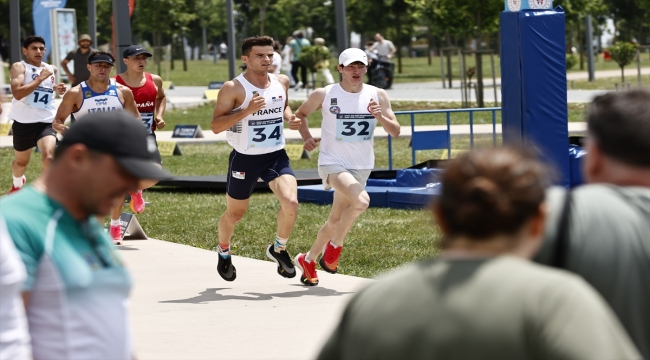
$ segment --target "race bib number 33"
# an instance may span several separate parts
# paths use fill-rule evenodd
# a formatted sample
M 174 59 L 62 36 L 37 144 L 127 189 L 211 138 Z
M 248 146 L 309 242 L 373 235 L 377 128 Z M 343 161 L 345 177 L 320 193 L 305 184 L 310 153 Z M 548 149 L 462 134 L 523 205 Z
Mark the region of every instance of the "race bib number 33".
M 248 148 L 260 148 L 277 146 L 283 143 L 283 118 L 275 118 L 277 119 L 255 120 L 248 120 Z
M 154 118 L 154 114 L 152 113 L 140 113 L 143 125 L 150 135 L 152 133 Z
M 374 132 L 376 120 L 372 114 L 337 114 L 336 133 L 336 142 L 357 142 L 368 141 L 372 139 Z

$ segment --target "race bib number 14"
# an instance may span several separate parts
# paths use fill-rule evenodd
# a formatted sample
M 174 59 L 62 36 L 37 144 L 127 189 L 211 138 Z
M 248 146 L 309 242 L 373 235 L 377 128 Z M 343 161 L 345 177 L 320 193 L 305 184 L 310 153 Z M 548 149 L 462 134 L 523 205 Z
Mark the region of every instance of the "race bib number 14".
M 282 144 L 283 140 L 283 118 L 275 118 L 277 119 L 257 120 L 249 120 L 248 125 L 248 148 L 260 148 L 277 146 Z
M 372 139 L 374 132 L 376 121 L 375 117 L 370 114 L 337 114 L 336 133 L 336 142 L 357 142 L 368 141 Z
M 39 109 L 51 110 L 53 108 L 52 104 L 53 98 L 53 89 L 45 88 L 39 86 L 39 87 L 26 97 L 26 101 L 28 106 Z

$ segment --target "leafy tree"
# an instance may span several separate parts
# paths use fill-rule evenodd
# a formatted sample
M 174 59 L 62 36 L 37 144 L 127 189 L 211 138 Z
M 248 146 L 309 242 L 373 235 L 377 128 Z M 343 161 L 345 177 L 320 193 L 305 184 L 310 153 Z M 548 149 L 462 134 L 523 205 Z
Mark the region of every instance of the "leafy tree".
M 608 51 L 612 59 L 618 64 L 621 69 L 622 82 L 625 83 L 624 76 L 624 67 L 630 64 L 635 58 L 637 54 L 637 45 L 627 42 L 618 42 L 611 46 Z

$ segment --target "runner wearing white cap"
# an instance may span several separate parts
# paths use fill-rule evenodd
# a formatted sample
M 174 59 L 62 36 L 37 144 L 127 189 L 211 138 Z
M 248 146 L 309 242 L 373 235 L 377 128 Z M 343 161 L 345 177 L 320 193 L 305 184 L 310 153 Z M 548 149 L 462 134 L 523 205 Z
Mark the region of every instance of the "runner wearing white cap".
M 385 90 L 363 83 L 368 64 L 367 56 L 362 49 L 350 48 L 340 53 L 338 69 L 342 76 L 342 82 L 315 90 L 296 112 L 295 116 L 301 120 L 300 132 L 304 142 L 305 149 L 311 151 L 321 143 L 318 164 L 318 170 L 326 190 L 334 187 L 334 198 L 331 211 L 327 220 L 318 233 L 317 237 L 309 252 L 297 256 L 295 260 L 296 265 L 303 273 L 301 280 L 304 285 L 313 286 L 319 284 L 314 263 L 321 252 L 325 252 L 319 262 L 322 269 L 331 273 L 336 273 L 344 239 L 356 220 L 369 206 L 369 196 L 364 188 L 374 164 L 373 133 L 378 121 L 393 138 L 400 134 L 400 126 L 391 108 L 390 100 Z M 307 121 L 307 116 L 319 108 L 322 112 L 322 140 L 311 135 Z

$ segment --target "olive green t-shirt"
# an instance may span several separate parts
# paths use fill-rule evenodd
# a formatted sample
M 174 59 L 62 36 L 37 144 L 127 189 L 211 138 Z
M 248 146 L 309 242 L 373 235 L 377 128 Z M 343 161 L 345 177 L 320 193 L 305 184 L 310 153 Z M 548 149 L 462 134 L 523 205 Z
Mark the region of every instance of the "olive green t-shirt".
M 510 256 L 474 259 L 444 259 L 416 264 L 385 277 L 361 291 L 349 303 L 340 322 L 319 356 L 319 360 L 441 359 L 447 360 L 488 359 L 620 359 L 641 359 L 640 355 L 616 318 L 597 293 L 582 280 L 575 275 L 534 264 L 526 260 Z
M 566 270 L 578 274 L 597 290 L 612 308 L 645 359 L 650 359 L 650 188 L 640 187 L 625 187 L 602 184 L 580 186 L 573 190 L 566 258 Z M 563 188 L 552 188 L 547 193 L 547 200 L 550 210 L 546 225 L 544 243 L 535 260 L 543 264 L 551 264 L 555 256 L 556 242 L 560 215 L 566 193 Z

